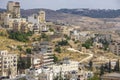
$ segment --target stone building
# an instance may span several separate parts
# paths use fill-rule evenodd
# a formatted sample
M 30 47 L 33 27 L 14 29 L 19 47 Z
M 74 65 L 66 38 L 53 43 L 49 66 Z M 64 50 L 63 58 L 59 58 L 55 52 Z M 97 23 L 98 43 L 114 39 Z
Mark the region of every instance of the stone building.
M 0 76 L 6 77 L 15 78 L 17 74 L 17 55 L 15 54 L 11 54 L 6 50 L 1 50 L 0 53 Z
M 115 40 L 117 41 L 113 41 L 109 46 L 111 52 L 117 55 L 120 55 L 120 40 Z
M 8 12 L 12 14 L 12 18 L 20 18 L 20 3 L 18 2 L 9 1 L 7 5 L 7 12 Z
M 36 60 L 34 59 L 39 60 L 40 60 L 39 65 L 39 67 L 44 66 L 50 65 L 55 63 L 53 62 L 54 58 L 53 60 L 53 55 L 52 46 L 48 43 L 50 42 L 40 42 L 42 43 L 37 43 L 33 44 L 33 53 L 34 55 L 33 56 L 37 57 L 35 58 L 33 57 L 34 62 Z
M 34 14 L 28 17 L 28 22 L 33 24 L 33 30 L 35 33 L 46 32 L 47 32 L 49 28 L 47 26 L 46 20 L 46 16 L 45 11 L 41 11 L 37 14 Z
M 3 13 L 0 14 L 0 20 L 3 25 L 2 26 L 7 29 L 9 30 L 13 30 L 15 32 L 19 31 L 26 32 L 27 32 L 27 28 L 28 26 L 24 24 L 27 24 L 27 22 L 26 18 L 21 18 L 20 15 L 20 3 L 18 2 L 9 1 L 7 5 L 7 11 Z

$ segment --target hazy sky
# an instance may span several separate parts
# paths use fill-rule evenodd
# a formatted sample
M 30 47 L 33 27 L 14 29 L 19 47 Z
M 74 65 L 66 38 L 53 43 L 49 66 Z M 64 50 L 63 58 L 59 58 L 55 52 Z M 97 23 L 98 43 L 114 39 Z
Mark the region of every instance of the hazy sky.
M 8 1 L 16 1 L 20 2 L 21 6 L 22 9 L 26 9 L 39 8 L 43 8 L 54 9 L 54 10 L 62 8 L 71 8 L 69 9 L 74 8 L 84 8 L 99 9 L 97 8 L 102 9 L 120 9 L 120 0 L 0 0 L 0 8 L 6 8 L 6 5 Z

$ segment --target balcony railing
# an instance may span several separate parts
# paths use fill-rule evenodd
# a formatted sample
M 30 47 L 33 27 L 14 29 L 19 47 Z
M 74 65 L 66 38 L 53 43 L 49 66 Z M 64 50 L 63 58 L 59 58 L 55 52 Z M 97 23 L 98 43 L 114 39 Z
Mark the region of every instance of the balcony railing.
M 44 60 L 43 62 L 47 62 L 55 60 L 53 59 L 46 59 L 48 60 Z

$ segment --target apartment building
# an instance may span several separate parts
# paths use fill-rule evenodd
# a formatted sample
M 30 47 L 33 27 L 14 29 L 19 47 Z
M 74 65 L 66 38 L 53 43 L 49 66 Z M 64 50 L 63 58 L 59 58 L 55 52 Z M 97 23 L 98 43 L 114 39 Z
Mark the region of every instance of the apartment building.
M 4 21 L 4 13 L 0 13 L 0 25 L 2 25 L 3 27 Z
M 40 23 L 46 23 L 46 15 L 45 11 L 40 11 L 39 14 L 39 19 Z
M 46 16 L 45 11 L 41 11 L 37 14 L 34 14 L 30 16 L 28 16 L 28 22 L 30 22 L 34 24 L 41 24 L 39 23 L 43 24 L 41 23 L 46 23 L 46 17 L 45 19 Z
M 33 55 L 31 55 L 31 67 L 37 69 L 39 69 L 41 66 L 42 62 L 41 59 L 42 61 L 42 56 L 38 54 L 39 55 L 35 54 Z
M 12 78 L 15 78 L 17 74 L 17 55 L 15 54 L 11 54 L 6 50 L 1 50 L 0 53 L 0 76 Z
M 28 17 L 28 22 L 33 24 L 34 26 L 33 25 L 33 30 L 35 33 L 44 32 L 48 31 L 49 28 L 45 25 L 47 25 L 46 22 L 46 16 L 45 11 L 41 11 L 37 14 L 34 14 Z
M 43 66 L 45 66 L 50 65 L 54 63 L 53 61 L 54 59 L 53 60 L 53 55 L 52 46 L 49 44 L 50 43 L 45 41 L 40 43 L 38 42 L 39 43 L 34 43 L 33 46 L 33 51 L 34 55 L 33 56 L 37 57 L 33 59 L 38 59 L 39 57 L 40 61 L 40 64 L 38 65 Z
M 78 72 L 79 64 L 80 63 L 76 61 L 64 60 L 62 64 L 58 64 L 52 65 L 50 67 L 53 71 L 53 72 L 56 77 L 58 73 L 59 74 L 61 71 L 64 75 L 64 73 L 68 73 L 73 71 Z
M 10 13 L 5 13 L 4 18 L 4 23 L 5 27 L 10 29 L 13 30 L 14 28 L 14 24 L 18 23 L 20 27 L 22 23 L 27 23 L 27 20 L 24 18 L 12 18 L 12 14 Z M 17 27 L 16 26 L 16 28 L 17 28 Z
M 9 1 L 7 5 L 7 12 L 1 13 L 0 14 L 0 20 L 1 24 L 5 24 L 3 25 L 2 26 L 9 30 L 13 30 L 15 32 L 19 32 L 17 31 L 24 32 L 29 32 L 27 31 L 31 29 L 28 28 L 28 24 L 26 18 L 21 18 L 20 15 L 20 3 L 18 2 Z
M 50 68 L 44 67 L 43 68 L 35 69 L 28 69 L 27 72 L 26 79 L 29 80 L 53 80 L 54 76 L 52 70 Z
M 52 70 L 53 69 L 51 69 L 47 67 L 43 67 L 42 70 L 42 72 L 39 77 L 39 80 L 54 80 L 54 74 Z
M 63 77 L 65 79 L 66 78 L 70 80 L 78 80 L 76 79 L 81 80 L 86 80 L 93 77 L 94 76 L 93 73 L 94 72 L 88 71 L 81 70 L 81 71 L 78 70 L 79 66 L 79 62 L 75 61 L 73 61 L 67 60 L 66 62 L 66 60 L 62 62 L 64 63 L 62 64 L 57 64 L 45 67 L 44 67 L 37 69 L 32 69 L 28 70 L 28 76 L 26 76 L 30 78 L 28 79 L 31 80 L 31 78 L 33 78 L 39 80 L 52 80 L 58 76 L 62 75 L 60 76 Z
M 28 26 L 27 22 L 25 23 L 21 23 L 21 24 L 20 28 L 21 26 L 20 30 L 21 32 L 26 33 L 31 30 L 28 28 Z M 27 26 L 27 27 L 26 28 L 26 26 Z
M 9 1 L 7 5 L 7 12 L 8 12 L 12 14 L 12 18 L 20 18 L 20 3 L 18 2 Z
M 109 46 L 110 51 L 115 54 L 118 55 L 120 55 L 120 40 L 115 40 L 117 41 L 113 41 Z
M 29 29 L 27 26 L 27 22 L 23 23 L 20 23 L 16 21 L 14 21 L 13 26 L 13 31 L 15 32 L 19 32 L 17 31 L 21 32 L 26 33 L 30 30 Z
M 19 22 L 15 21 L 13 24 L 13 31 L 16 32 L 20 31 L 20 26 Z
M 33 29 L 34 33 L 39 33 L 40 32 L 40 28 L 39 17 L 38 16 L 40 15 L 36 14 L 32 14 L 34 15 L 28 16 L 28 22 L 32 24 Z
M 92 35 L 90 31 L 81 31 L 78 29 L 74 29 L 70 31 L 69 30 L 69 34 L 72 40 L 73 38 L 76 42 L 77 40 L 83 42 L 84 42 L 89 39 L 95 36 L 93 34 Z

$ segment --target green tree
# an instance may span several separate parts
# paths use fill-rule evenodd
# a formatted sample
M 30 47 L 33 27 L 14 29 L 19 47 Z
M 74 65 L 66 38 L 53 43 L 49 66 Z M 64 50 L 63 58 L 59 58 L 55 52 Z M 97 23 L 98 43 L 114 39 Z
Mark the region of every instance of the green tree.
M 93 66 L 93 62 L 91 60 L 89 63 L 90 70 L 92 70 Z
M 60 46 L 57 46 L 54 51 L 59 52 L 57 53 L 61 53 L 61 49 Z
M 111 61 L 109 61 L 109 62 L 108 66 L 109 64 L 108 68 L 108 72 L 111 73 Z
M 17 46 L 18 50 L 21 51 L 22 51 L 22 46 Z
M 68 41 L 66 40 L 61 40 L 63 41 L 59 41 L 58 44 L 58 45 L 62 46 L 66 46 L 69 45 Z
M 70 37 L 68 35 L 64 34 L 64 37 L 67 39 L 65 40 L 70 40 Z
M 32 52 L 31 48 L 27 48 L 26 51 L 26 53 L 31 54 Z
M 0 36 L 4 36 L 3 32 L 0 32 Z
M 21 70 L 25 69 L 25 62 L 22 58 L 21 55 L 18 60 L 17 68 L 19 68 L 16 70 L 20 71 L 21 74 Z
M 100 68 L 100 76 L 104 74 L 104 68 L 103 63 Z
M 54 32 L 54 29 L 53 28 L 49 28 L 50 32 Z
M 17 66 L 19 71 L 30 68 L 31 64 L 31 58 L 29 57 L 23 58 L 20 56 L 18 60 L 18 62 Z
M 58 60 L 58 57 L 55 56 L 55 54 L 53 56 L 54 62 L 55 64 Z
M 46 40 L 44 41 L 49 41 L 50 39 L 50 37 L 44 33 L 41 34 L 41 39 Z
M 41 36 L 41 38 L 47 38 L 48 36 L 44 33 L 42 33 Z
M 29 40 L 29 36 L 32 36 L 34 34 L 31 32 L 26 33 L 18 32 L 9 32 L 9 38 L 12 39 L 17 40 L 23 42 L 27 42 Z
M 87 42 L 86 40 L 84 44 L 81 45 L 87 49 L 89 49 L 92 45 L 93 47 L 93 38 L 90 38 L 92 39 L 88 39 Z
M 116 64 L 114 68 L 115 73 L 116 72 L 119 72 L 120 71 L 119 60 L 118 61 L 117 59 Z
M 27 57 L 26 62 L 26 68 L 25 66 L 26 69 L 31 67 L 31 58 L 29 57 Z

